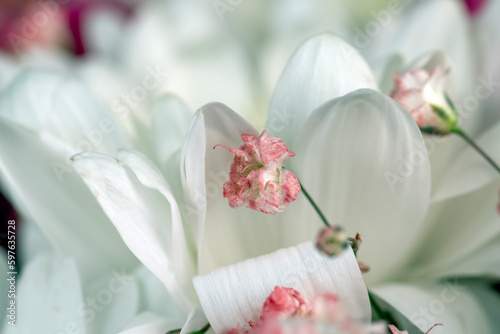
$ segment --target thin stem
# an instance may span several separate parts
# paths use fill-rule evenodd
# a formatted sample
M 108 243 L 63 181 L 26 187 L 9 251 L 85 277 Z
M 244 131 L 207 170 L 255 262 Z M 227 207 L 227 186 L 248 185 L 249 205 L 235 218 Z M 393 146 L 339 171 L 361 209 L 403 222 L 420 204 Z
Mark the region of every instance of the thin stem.
M 486 159 L 493 168 L 499 173 L 500 173 L 500 168 L 495 161 L 493 161 L 491 157 L 476 144 L 470 137 L 465 134 L 462 129 L 461 129 L 457 127 L 453 129 L 452 128 L 452 132 L 457 134 L 460 136 L 478 152 L 482 157 Z
M 327 227 L 331 226 L 327 220 L 325 216 L 322 212 L 318 206 L 307 191 L 304 187 L 302 183 L 299 181 L 300 186 L 304 194 L 309 201 L 320 217 L 323 222 Z

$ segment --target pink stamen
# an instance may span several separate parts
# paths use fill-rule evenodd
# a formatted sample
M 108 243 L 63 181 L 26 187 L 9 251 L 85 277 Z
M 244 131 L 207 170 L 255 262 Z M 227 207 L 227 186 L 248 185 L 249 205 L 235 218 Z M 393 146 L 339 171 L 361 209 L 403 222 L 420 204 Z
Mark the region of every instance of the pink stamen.
M 441 323 L 437 323 L 433 325 L 425 334 L 427 334 L 433 329 L 438 326 L 445 326 Z

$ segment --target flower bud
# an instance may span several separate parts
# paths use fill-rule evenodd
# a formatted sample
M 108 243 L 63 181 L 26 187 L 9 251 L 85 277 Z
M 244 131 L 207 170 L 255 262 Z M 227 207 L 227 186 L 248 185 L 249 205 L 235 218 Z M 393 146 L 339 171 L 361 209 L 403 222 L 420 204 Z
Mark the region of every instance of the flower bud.
M 264 213 L 273 215 L 281 211 L 292 202 L 296 200 L 298 194 L 301 190 L 300 185 L 296 177 L 292 172 L 283 169 L 284 162 L 295 154 L 287 148 L 285 144 L 280 138 L 273 136 L 268 136 L 265 129 L 260 136 L 241 134 L 244 144 L 238 149 L 231 149 L 221 145 L 215 145 L 226 148 L 235 155 L 230 172 L 230 179 L 224 185 L 223 196 L 228 199 L 231 207 L 245 206 Z
M 458 115 L 444 88 L 445 84 L 447 71 L 444 71 L 442 67 L 438 66 L 433 72 L 429 72 L 423 69 L 419 69 L 402 73 L 397 72 L 393 75 L 396 87 L 391 94 L 391 97 L 410 112 L 422 132 L 445 135 L 449 133 L 456 127 L 458 120 Z
M 346 232 L 339 226 L 330 226 L 322 229 L 318 235 L 316 239 L 316 247 L 321 251 L 326 254 L 330 256 L 334 256 L 339 254 L 349 245 L 350 241 L 348 236 Z

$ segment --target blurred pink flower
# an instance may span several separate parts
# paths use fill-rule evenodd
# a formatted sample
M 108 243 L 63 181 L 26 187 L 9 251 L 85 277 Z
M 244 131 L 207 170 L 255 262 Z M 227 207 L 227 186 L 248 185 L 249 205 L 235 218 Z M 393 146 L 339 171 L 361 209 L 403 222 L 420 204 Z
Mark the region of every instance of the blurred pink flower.
M 64 46 L 72 50 L 78 55 L 84 54 L 86 50 L 85 42 L 81 35 L 81 18 L 91 10 L 111 9 L 126 17 L 132 13 L 133 8 L 118 0 L 109 0 L 67 1 L 59 3 L 58 1 L 45 1 L 23 0 L 19 1 L 3 0 L 0 4 L 0 49 L 14 53 L 22 52 L 31 47 L 51 48 L 60 46 Z
M 469 13 L 472 16 L 474 16 L 478 14 L 487 2 L 487 0 L 465 0 L 465 3 Z
M 249 322 L 250 329 L 242 328 L 240 325 L 228 331 L 227 334 L 279 334 L 306 333 L 315 334 L 326 333 L 367 334 L 370 328 L 362 325 L 351 319 L 342 304 L 340 299 L 335 294 L 322 294 L 318 295 L 311 301 L 304 297 L 297 291 L 291 288 L 281 287 L 277 286 L 264 303 L 259 323 Z M 386 333 L 381 326 L 372 326 L 372 333 Z

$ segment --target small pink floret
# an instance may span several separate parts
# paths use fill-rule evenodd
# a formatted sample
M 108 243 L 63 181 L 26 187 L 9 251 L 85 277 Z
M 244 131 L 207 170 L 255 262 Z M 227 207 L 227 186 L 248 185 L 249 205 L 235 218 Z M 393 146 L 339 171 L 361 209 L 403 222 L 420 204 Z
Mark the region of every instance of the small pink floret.
M 292 202 L 296 200 L 298 194 L 301 190 L 298 180 L 292 172 L 282 169 L 283 165 L 287 159 L 296 155 L 287 148 L 284 142 L 278 137 L 268 135 L 265 129 L 259 137 L 242 133 L 241 137 L 245 143 L 238 149 L 232 149 L 221 145 L 217 145 L 225 148 L 235 155 L 230 171 L 229 180 L 223 185 L 223 196 L 227 198 L 231 207 L 244 206 L 264 213 L 273 215 L 281 211 Z

